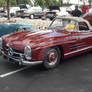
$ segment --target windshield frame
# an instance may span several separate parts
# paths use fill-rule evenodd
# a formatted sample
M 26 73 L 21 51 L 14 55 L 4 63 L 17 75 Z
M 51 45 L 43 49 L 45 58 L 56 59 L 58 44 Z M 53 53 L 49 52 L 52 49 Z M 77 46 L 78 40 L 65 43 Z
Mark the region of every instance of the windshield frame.
M 63 20 L 64 19 L 66 21 L 74 21 L 75 23 L 75 27 L 78 21 L 74 20 L 75 19 L 66 18 L 56 18 L 54 19 L 53 20 L 49 26 L 48 28 L 51 29 L 56 29 L 54 28 L 58 27 L 57 31 L 58 30 L 60 26 L 51 27 L 55 20 L 60 19 L 62 22 Z M 64 26 L 61 26 L 61 29 L 65 29 Z M 74 28 L 74 30 L 75 30 L 75 29 Z

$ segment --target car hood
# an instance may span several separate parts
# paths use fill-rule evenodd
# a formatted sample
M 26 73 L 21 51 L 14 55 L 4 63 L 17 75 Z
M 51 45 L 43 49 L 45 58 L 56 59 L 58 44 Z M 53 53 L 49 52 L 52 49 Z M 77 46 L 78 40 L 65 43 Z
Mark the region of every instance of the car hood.
M 6 44 L 8 44 L 13 48 L 17 48 L 23 50 L 25 46 L 30 45 L 28 46 L 34 47 L 38 47 L 40 45 L 47 44 L 49 42 L 53 42 L 55 39 L 56 38 L 60 37 L 58 36 L 62 37 L 66 36 L 67 33 L 64 32 L 60 33 L 57 32 L 52 30 L 35 30 L 33 31 L 26 31 L 18 32 L 3 36 L 3 40 L 4 40 Z

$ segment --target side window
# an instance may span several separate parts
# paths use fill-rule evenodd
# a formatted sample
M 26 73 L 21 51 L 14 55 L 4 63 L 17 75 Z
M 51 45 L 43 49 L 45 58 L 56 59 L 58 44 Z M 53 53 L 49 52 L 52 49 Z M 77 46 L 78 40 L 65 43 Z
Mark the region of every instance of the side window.
M 76 21 L 72 20 L 67 20 L 67 24 L 65 25 L 65 29 L 71 31 L 75 31 L 76 27 Z
M 79 22 L 79 31 L 88 31 L 89 29 L 88 25 L 84 22 Z

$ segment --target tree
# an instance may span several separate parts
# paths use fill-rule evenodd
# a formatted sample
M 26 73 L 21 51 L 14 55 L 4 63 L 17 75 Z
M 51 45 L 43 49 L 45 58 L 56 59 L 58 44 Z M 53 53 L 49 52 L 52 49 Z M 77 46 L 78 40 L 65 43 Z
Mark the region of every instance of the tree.
M 35 5 L 38 5 L 42 7 L 43 9 L 45 6 L 45 0 L 35 0 Z
M 10 0 L 7 0 L 7 10 L 8 20 L 10 20 L 10 10 L 9 6 L 10 4 Z
M 10 6 L 16 6 L 16 0 L 10 0 Z
M 47 7 L 48 8 L 50 6 L 57 5 L 61 6 L 62 2 L 62 0 L 35 0 L 35 5 L 38 5 L 42 7 L 42 8 Z
M 5 4 L 6 0 L 0 0 L 0 6 L 6 5 Z
M 31 0 L 16 0 L 17 5 L 20 4 L 31 4 L 32 6 Z
M 34 0 L 35 2 L 36 7 L 38 5 L 42 7 L 43 8 L 47 7 L 48 9 L 49 6 L 56 5 L 60 5 L 61 7 L 62 1 L 63 0 Z M 30 4 L 32 7 L 32 3 L 31 0 L 10 0 L 10 4 L 11 6 L 15 6 L 21 4 Z M 0 6 L 1 6 L 5 5 L 7 0 L 0 0 Z

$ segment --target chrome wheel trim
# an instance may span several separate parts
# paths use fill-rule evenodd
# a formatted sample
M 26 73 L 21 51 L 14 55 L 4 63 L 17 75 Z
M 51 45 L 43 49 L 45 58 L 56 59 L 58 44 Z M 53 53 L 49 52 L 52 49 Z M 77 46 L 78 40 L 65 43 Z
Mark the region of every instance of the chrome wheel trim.
M 48 51 L 47 55 L 47 59 L 46 62 L 47 60 L 48 65 L 52 66 L 56 64 L 58 59 L 58 54 L 56 49 L 52 49 Z M 54 60 L 51 60 L 52 59 Z
M 30 18 L 33 19 L 34 17 L 34 15 L 30 15 Z

